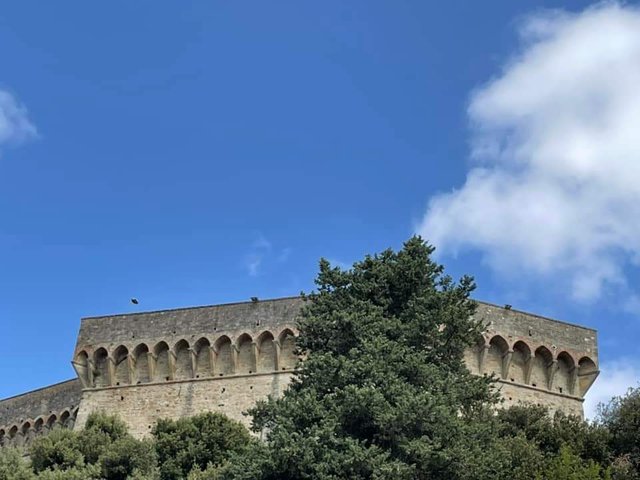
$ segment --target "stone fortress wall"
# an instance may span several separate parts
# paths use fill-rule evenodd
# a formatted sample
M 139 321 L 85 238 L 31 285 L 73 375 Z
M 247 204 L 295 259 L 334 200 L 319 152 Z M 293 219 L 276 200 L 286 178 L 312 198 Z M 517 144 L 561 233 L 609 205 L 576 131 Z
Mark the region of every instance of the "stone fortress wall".
M 177 418 L 207 411 L 220 411 L 248 425 L 249 419 L 242 414 L 259 399 L 281 395 L 289 382 L 296 362 L 294 351 L 296 318 L 304 301 L 300 297 L 90 318 L 82 320 L 72 363 L 78 375 L 77 379 L 0 402 L 0 432 L 3 445 L 24 445 L 56 424 L 70 428 L 83 425 L 90 412 L 100 410 L 118 414 L 126 421 L 135 436 L 145 436 L 158 418 Z M 584 395 L 598 375 L 597 337 L 594 330 L 480 302 L 477 314 L 488 327 L 476 346 L 465 353 L 465 362 L 474 374 L 496 374 L 506 405 L 524 401 L 544 404 L 551 409 L 581 415 Z
M 0 445 L 21 447 L 29 444 L 35 437 L 46 433 L 56 427 L 73 428 L 75 423 L 82 394 L 82 388 L 78 379 L 74 379 L 0 401 Z

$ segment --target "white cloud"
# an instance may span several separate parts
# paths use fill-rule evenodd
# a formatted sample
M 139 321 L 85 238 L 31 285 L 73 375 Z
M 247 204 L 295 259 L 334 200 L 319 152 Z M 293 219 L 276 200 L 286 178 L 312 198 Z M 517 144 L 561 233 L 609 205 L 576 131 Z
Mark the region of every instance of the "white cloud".
M 249 275 L 253 277 L 257 276 L 259 274 L 263 259 L 263 254 L 253 253 L 246 255 L 245 260 L 245 267 Z
M 291 253 L 291 249 L 287 247 L 274 252 L 273 243 L 261 234 L 258 234 L 257 238 L 252 244 L 249 252 L 244 257 L 243 265 L 249 275 L 255 277 L 261 274 L 264 266 L 269 263 L 273 264 L 274 262 L 282 264 L 287 262 Z
M 502 72 L 472 95 L 468 110 L 472 130 L 471 157 L 474 163 L 462 188 L 432 198 L 417 231 L 445 253 L 474 249 L 482 252 L 487 263 L 497 271 L 527 273 L 539 279 L 551 276 L 568 279 L 567 285 L 575 299 L 596 300 L 606 285 L 626 286 L 623 269 L 640 264 L 640 90 L 640 9 L 615 3 L 605 3 L 575 14 L 554 11 L 536 14 L 525 21 L 520 29 L 521 53 L 506 64 Z
M 37 130 L 28 117 L 26 108 L 17 101 L 13 95 L 4 90 L 0 90 L 0 146 L 8 144 L 13 144 L 21 142 L 37 135 Z
M 585 397 L 584 409 L 586 418 L 592 419 L 596 418 L 597 408 L 600 403 L 608 403 L 612 397 L 625 394 L 630 387 L 638 387 L 640 384 L 640 364 L 634 363 L 634 359 L 619 359 L 619 360 L 601 365 L 601 373 Z

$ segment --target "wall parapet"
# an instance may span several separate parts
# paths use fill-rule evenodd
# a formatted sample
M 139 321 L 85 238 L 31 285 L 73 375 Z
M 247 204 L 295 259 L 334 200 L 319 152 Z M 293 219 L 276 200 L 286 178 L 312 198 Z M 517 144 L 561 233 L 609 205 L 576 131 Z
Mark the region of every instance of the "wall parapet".
M 37 436 L 45 434 L 55 427 L 73 428 L 81 399 L 82 389 L 79 379 L 74 379 L 63 382 L 5 399 L 0 401 L 0 445 L 22 447 L 26 446 Z

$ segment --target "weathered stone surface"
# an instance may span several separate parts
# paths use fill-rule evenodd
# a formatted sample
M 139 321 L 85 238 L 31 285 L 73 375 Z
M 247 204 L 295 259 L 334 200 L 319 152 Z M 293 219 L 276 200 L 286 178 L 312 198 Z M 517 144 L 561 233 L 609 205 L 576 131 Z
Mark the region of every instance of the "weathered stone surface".
M 82 387 L 78 379 L 74 379 L 9 398 L 0 401 L 0 445 L 25 446 L 37 435 L 43 434 L 55 426 L 73 428 L 82 393 Z
M 73 359 L 79 379 L 0 402 L 0 424 L 11 425 L 28 437 L 34 421 L 47 410 L 59 412 L 65 409 L 78 418 L 75 426 L 82 426 L 90 412 L 100 410 L 120 414 L 136 436 L 145 436 L 157 418 L 178 418 L 206 411 L 220 411 L 248 425 L 249 419 L 242 414 L 260 398 L 280 396 L 290 380 L 295 363 L 294 346 L 296 318 L 303 304 L 301 297 L 88 318 L 82 320 Z M 474 347 L 465 352 L 465 360 L 471 372 L 480 375 L 495 375 L 506 405 L 524 402 L 544 404 L 551 409 L 581 415 L 584 395 L 598 375 L 597 333 L 592 329 L 480 302 L 476 314 L 486 325 L 486 331 Z
M 100 410 L 117 413 L 126 421 L 132 433 L 137 436 L 145 436 L 158 418 L 180 418 L 207 411 L 218 411 L 249 426 L 250 418 L 242 414 L 258 400 L 269 396 L 278 397 L 288 385 L 291 375 L 288 371 L 272 374 L 239 375 L 234 377 L 217 377 L 187 381 L 176 381 L 163 384 L 135 385 L 133 386 L 84 390 L 77 425 L 83 425 L 89 412 Z

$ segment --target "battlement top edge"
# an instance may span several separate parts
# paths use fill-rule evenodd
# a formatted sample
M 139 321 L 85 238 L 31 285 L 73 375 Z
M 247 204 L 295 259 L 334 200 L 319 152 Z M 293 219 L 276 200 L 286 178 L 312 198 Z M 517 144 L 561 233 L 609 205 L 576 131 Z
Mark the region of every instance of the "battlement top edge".
M 9 396 L 10 397 L 0 398 L 0 404 L 8 401 L 20 399 L 20 397 L 24 397 L 39 393 L 47 390 L 51 390 L 60 388 L 68 384 L 69 387 L 76 386 L 73 384 L 81 384 L 77 378 L 73 378 L 45 386 L 36 388 L 32 390 Z
M 178 313 L 198 310 L 215 309 L 238 306 L 269 303 L 279 303 L 284 302 L 297 303 L 303 301 L 303 297 L 299 296 L 288 296 L 264 299 L 260 299 L 256 301 L 242 301 L 196 306 L 179 307 L 175 308 L 126 313 L 88 316 L 82 318 L 81 322 L 105 319 L 103 320 L 127 317 L 148 316 L 156 314 L 165 314 Z M 474 300 L 480 305 L 499 309 L 545 320 L 594 332 L 598 330 L 587 326 L 550 317 L 522 310 L 512 308 L 508 309 L 503 306 L 490 302 L 479 300 Z

